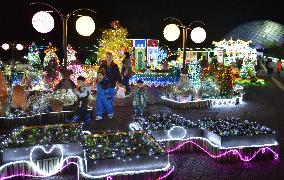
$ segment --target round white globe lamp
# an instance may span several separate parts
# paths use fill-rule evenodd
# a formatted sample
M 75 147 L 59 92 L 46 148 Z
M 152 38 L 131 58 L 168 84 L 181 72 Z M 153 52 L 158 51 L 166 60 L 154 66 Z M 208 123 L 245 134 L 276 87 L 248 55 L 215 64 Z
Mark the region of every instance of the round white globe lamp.
M 2 47 L 4 50 L 8 50 L 9 48 L 9 44 L 5 43 L 2 45 Z
M 17 50 L 23 50 L 23 45 L 21 44 L 17 44 L 16 47 Z
M 180 31 L 179 27 L 175 24 L 168 24 L 164 29 L 163 33 L 165 38 L 169 41 L 174 41 L 178 39 L 180 35 Z
M 90 36 L 95 30 L 95 23 L 91 17 L 87 16 L 83 16 L 79 18 L 78 19 L 76 22 L 76 30 L 80 35 L 85 36 Z
M 32 24 L 33 26 L 38 32 L 43 33 L 47 33 L 51 31 L 54 27 L 54 19 L 48 12 L 44 11 L 39 11 L 41 12 L 37 12 L 33 17 L 32 20 Z
M 198 43 L 202 43 L 206 38 L 206 32 L 203 28 L 199 27 L 194 28 L 191 32 L 191 38 L 193 42 Z

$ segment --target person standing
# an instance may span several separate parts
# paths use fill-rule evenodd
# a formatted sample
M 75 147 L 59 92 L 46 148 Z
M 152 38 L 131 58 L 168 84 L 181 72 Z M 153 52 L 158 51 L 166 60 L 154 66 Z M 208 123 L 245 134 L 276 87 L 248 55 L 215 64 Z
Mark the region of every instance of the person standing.
M 88 112 L 87 111 L 88 102 L 88 98 L 91 93 L 92 88 L 85 82 L 86 80 L 86 78 L 82 76 L 79 76 L 77 79 L 78 88 L 74 90 L 75 93 L 78 97 L 78 106 L 75 114 L 77 115 L 72 119 L 71 123 L 72 122 L 78 121 L 78 118 L 82 121 L 84 122 L 85 121 L 88 123 L 90 123 L 90 119 L 87 119 Z
M 279 59 L 276 64 L 276 68 L 278 76 L 280 77 L 280 75 L 283 69 L 282 64 L 282 63 L 281 59 Z
M 103 69 L 106 73 L 105 75 L 108 80 L 109 78 L 110 83 L 110 87 L 109 90 L 110 94 L 110 98 L 111 106 L 113 107 L 115 92 L 115 88 L 118 82 L 119 87 L 120 85 L 121 87 L 122 80 L 118 66 L 113 61 L 112 57 L 112 53 L 111 52 L 107 52 L 106 55 L 106 60 L 102 62 L 102 63 L 99 68 L 99 71 Z M 113 114 L 108 114 L 109 118 L 113 118 Z
M 125 95 L 128 96 L 130 95 L 129 81 L 133 74 L 131 63 L 130 54 L 129 52 L 124 52 L 125 57 L 123 61 L 122 60 L 123 65 L 122 66 L 121 75 L 123 79 L 123 85 L 125 86 L 126 90 Z
M 256 61 L 255 67 L 256 75 L 259 75 L 260 69 L 260 60 L 261 59 L 257 58 L 257 63 Z
M 142 80 L 138 80 L 136 83 L 136 85 L 133 92 L 134 95 L 133 102 L 134 111 L 136 116 L 143 116 L 144 110 L 146 106 L 146 103 L 148 99 L 146 95 L 146 89 L 144 85 Z
M 106 113 L 107 113 L 109 118 L 112 118 L 113 112 L 113 108 L 111 102 L 111 97 L 109 91 L 110 86 L 110 82 L 105 76 L 105 72 L 102 68 L 101 70 L 97 72 L 97 82 L 96 105 L 96 120 L 100 120 L 103 118 L 103 114 Z
M 273 65 L 272 59 L 269 59 L 267 64 L 268 70 L 267 68 L 268 77 L 271 78 L 273 73 L 274 63 Z

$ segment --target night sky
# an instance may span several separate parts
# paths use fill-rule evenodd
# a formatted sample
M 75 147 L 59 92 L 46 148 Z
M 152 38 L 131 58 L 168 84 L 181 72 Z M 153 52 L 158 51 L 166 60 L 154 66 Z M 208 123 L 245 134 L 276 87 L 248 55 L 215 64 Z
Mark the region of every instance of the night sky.
M 283 7 L 280 0 L 259 1 L 237 0 L 228 1 L 220 0 L 213 0 L 209 1 L 205 0 L 143 0 L 139 1 L 133 0 L 55 0 L 43 0 L 40 2 L 45 2 L 51 4 L 64 14 L 70 13 L 72 11 L 79 8 L 89 8 L 95 10 L 96 14 L 87 13 L 95 18 L 96 26 L 96 32 L 90 37 L 82 37 L 75 32 L 75 24 L 76 16 L 72 16 L 69 21 L 68 32 L 69 30 L 68 40 L 71 44 L 78 45 L 86 45 L 95 42 L 102 30 L 111 26 L 108 24 L 114 20 L 119 20 L 123 26 L 128 28 L 129 32 L 129 38 L 149 38 L 160 39 L 162 43 L 176 47 L 181 44 L 181 38 L 175 42 L 166 42 L 162 34 L 163 29 L 166 23 L 163 19 L 170 16 L 178 18 L 186 25 L 195 20 L 200 20 L 206 23 L 207 39 L 204 43 L 194 46 L 205 47 L 211 46 L 212 40 L 221 40 L 225 34 L 238 25 L 254 20 L 261 20 L 266 19 L 278 22 L 284 24 L 284 16 Z M 37 2 L 29 0 L 6 0 L 1 3 L 0 12 L 1 24 L 0 43 L 7 41 L 11 42 L 17 40 L 28 44 L 33 41 L 44 44 L 50 41 L 56 45 L 61 47 L 62 37 L 62 28 L 60 17 L 54 12 L 51 13 L 55 19 L 55 28 L 49 34 L 39 34 L 32 26 L 31 21 L 33 14 L 40 10 L 51 10 L 50 8 L 39 5 L 28 6 L 30 2 Z M 190 40 L 189 47 L 194 45 Z

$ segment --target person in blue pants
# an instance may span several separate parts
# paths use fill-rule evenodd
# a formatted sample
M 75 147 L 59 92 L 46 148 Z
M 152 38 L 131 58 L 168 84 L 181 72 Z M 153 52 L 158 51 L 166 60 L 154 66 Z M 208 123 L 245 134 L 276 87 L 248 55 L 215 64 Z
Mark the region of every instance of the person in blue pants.
M 113 99 L 114 95 L 111 88 L 110 87 L 110 81 L 105 76 L 105 71 L 102 69 L 97 72 L 97 84 L 96 103 L 96 120 L 101 120 L 104 113 L 107 113 L 109 118 L 112 118 L 113 114 Z
M 117 85 L 121 87 L 122 87 L 122 78 L 118 67 L 117 64 L 114 63 L 112 57 L 113 56 L 112 53 L 108 52 L 106 54 L 106 59 L 103 61 L 102 62 L 99 68 L 99 71 L 102 70 L 105 72 L 105 77 L 109 80 L 110 84 L 110 86 L 109 91 L 108 89 L 110 95 L 110 99 L 112 107 L 113 109 L 114 98 L 116 91 L 115 89 Z M 110 118 L 113 118 L 113 112 L 112 114 L 108 114 L 109 119 Z

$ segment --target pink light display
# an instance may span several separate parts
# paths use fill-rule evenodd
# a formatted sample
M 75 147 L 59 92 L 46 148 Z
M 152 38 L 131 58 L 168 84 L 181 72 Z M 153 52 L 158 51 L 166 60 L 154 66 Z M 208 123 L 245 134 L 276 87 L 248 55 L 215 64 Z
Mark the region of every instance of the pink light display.
M 174 171 L 175 167 L 173 166 L 171 170 L 164 175 L 159 177 L 158 180 L 165 179 L 166 178 Z
M 202 147 L 198 144 L 190 140 L 185 142 L 184 142 L 176 147 L 172 149 L 167 150 L 168 154 L 169 153 L 173 152 L 179 149 L 183 146 L 190 143 L 196 146 L 211 157 L 215 159 L 218 158 L 220 158 L 230 153 L 235 154 L 233 155 L 239 156 L 240 160 L 246 162 L 248 162 L 255 158 L 257 154 L 262 153 L 264 154 L 267 150 L 268 151 L 274 154 L 274 159 L 277 160 L 279 156 L 276 152 L 269 147 L 261 147 L 256 151 L 255 151 L 251 157 L 246 156 L 242 154 L 241 153 L 240 151 L 236 149 L 232 149 L 228 150 L 223 153 L 221 153 L 218 155 L 214 155 L 209 152 Z
M 20 174 L 16 174 L 4 177 L 0 179 L 0 180 L 4 180 L 13 178 L 18 177 L 25 177 L 40 178 L 44 178 L 49 176 L 32 175 L 23 173 L 18 173 Z M 73 162 L 69 162 L 58 171 L 59 172 L 66 168 L 67 167 L 72 164 L 76 165 L 77 169 L 77 178 L 78 180 L 80 179 L 79 170 L 79 165 L 77 163 Z

